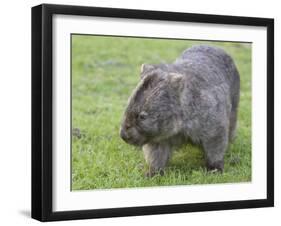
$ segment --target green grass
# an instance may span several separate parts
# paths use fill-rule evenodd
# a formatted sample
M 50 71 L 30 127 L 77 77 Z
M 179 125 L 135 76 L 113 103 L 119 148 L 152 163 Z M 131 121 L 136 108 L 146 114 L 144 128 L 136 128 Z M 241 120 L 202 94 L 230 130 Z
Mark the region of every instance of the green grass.
M 223 42 L 209 42 L 181 40 L 147 39 L 72 35 L 72 128 L 76 128 L 76 132 L 72 138 L 72 190 L 78 190 L 152 186 L 194 184 L 227 183 L 251 181 L 251 45 L 247 44 Z M 226 50 L 234 59 L 241 76 L 241 89 L 237 136 L 234 142 L 229 146 L 225 158 L 225 169 L 223 174 L 208 173 L 205 168 L 202 149 L 189 144 L 180 149 L 175 151 L 165 171 L 165 176 L 156 176 L 150 179 L 144 177 L 144 173 L 147 168 L 141 149 L 127 144 L 121 140 L 118 133 L 122 116 L 129 96 L 139 80 L 140 64 L 145 63 L 155 63 L 172 62 L 187 48 L 195 44 L 202 44 L 204 43 L 219 46 Z

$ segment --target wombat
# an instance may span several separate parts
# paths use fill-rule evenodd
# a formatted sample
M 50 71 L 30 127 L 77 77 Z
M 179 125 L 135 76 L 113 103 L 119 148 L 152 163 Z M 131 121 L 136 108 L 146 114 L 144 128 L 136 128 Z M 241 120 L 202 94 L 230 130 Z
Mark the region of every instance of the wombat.
M 223 50 L 219 48 L 205 45 L 198 45 L 185 50 L 180 57 L 170 64 L 142 65 L 141 70 L 141 79 L 128 101 L 128 105 L 125 111 L 120 131 L 120 135 L 123 140 L 130 144 L 142 147 L 146 161 L 149 166 L 148 176 L 152 176 L 156 173 L 162 173 L 165 166 L 171 155 L 171 150 L 178 145 L 190 142 L 198 144 L 203 148 L 205 156 L 207 170 L 222 172 L 224 167 L 224 155 L 230 141 L 232 141 L 235 135 L 240 88 L 240 76 L 232 58 Z

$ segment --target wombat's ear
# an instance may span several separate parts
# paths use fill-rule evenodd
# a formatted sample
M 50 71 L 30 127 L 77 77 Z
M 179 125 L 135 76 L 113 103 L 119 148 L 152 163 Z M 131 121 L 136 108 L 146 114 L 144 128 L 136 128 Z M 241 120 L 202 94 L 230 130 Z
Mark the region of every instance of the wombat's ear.
M 169 73 L 169 79 L 172 86 L 178 87 L 182 81 L 183 77 L 183 75 L 178 73 Z
M 145 73 L 154 69 L 155 69 L 155 66 L 154 65 L 146 64 L 142 64 L 141 67 L 141 78 L 143 78 Z

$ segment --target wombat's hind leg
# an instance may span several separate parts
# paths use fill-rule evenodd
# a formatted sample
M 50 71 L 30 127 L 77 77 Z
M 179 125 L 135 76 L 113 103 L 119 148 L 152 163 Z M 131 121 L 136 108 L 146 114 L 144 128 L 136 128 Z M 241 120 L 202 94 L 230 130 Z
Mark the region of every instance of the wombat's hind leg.
M 234 84 L 232 88 L 233 90 L 232 92 L 231 109 L 229 123 L 229 140 L 230 142 L 233 141 L 236 135 L 237 122 L 237 118 L 239 101 L 240 95 L 239 97 L 240 86 L 239 75 L 237 71 L 236 70 L 235 80 Z
M 223 172 L 224 166 L 224 154 L 227 148 L 228 142 L 228 134 L 226 133 L 219 135 L 217 135 L 211 138 L 209 138 L 205 141 L 203 143 L 204 150 L 206 158 L 207 170 L 212 172 L 216 171 Z
M 170 155 L 171 148 L 170 147 L 168 144 L 147 144 L 143 146 L 143 150 L 144 156 L 146 161 L 149 166 L 149 169 L 147 173 L 146 172 L 146 176 L 151 177 L 158 173 L 160 173 L 160 175 L 163 175 L 164 173 L 164 169 L 169 159 Z
M 236 134 L 237 120 L 237 109 L 232 109 L 230 116 L 229 131 L 229 141 L 232 142 L 235 138 Z

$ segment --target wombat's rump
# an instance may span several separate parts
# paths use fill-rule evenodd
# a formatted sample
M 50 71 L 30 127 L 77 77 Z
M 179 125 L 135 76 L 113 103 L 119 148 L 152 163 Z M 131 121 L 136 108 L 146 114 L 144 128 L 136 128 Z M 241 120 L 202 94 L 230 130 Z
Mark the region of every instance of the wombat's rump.
M 140 81 L 130 97 L 124 116 L 120 131 L 120 135 L 125 142 L 135 145 L 142 146 L 145 158 L 150 167 L 148 175 L 153 175 L 155 172 L 163 170 L 171 154 L 171 149 L 179 144 L 183 144 L 190 141 L 200 144 L 204 150 L 208 170 L 217 170 L 222 171 L 224 166 L 224 155 L 229 143 L 233 138 L 235 134 L 239 98 L 240 84 L 239 74 L 231 57 L 220 48 L 202 45 L 186 49 L 179 58 L 173 64 L 146 65 L 142 65 Z

